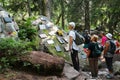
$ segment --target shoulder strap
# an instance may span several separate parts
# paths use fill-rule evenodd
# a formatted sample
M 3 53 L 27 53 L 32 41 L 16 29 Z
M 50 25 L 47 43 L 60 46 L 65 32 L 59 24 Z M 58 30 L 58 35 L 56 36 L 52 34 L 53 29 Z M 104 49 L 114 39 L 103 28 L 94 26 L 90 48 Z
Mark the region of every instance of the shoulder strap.
M 112 46 L 113 45 L 115 44 L 110 40 L 109 39 L 110 45 L 110 50 Z
M 95 48 L 98 49 L 99 49 L 98 42 L 95 43 Z
M 76 33 L 74 29 L 73 31 L 75 35 L 75 39 L 72 40 L 75 41 L 76 37 Z

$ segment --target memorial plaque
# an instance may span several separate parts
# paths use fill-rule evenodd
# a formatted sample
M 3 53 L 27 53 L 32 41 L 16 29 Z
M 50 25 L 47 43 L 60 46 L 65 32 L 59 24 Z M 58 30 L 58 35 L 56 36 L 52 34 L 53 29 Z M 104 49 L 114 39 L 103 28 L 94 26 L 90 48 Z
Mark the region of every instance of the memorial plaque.
M 49 22 L 46 24 L 47 28 L 50 28 L 54 26 L 55 25 L 51 22 Z
M 6 24 L 7 23 L 11 23 L 12 21 L 12 19 L 8 17 L 3 17 L 3 18 Z
M 51 31 L 50 33 L 49 31 L 49 35 L 52 35 L 50 36 L 55 35 L 55 31 Z
M 39 29 L 41 30 L 46 29 L 46 26 L 42 24 L 43 25 L 39 25 Z
M 56 45 L 55 47 L 56 51 L 61 51 L 61 49 L 59 45 Z
M 46 38 L 48 36 L 45 34 L 39 34 L 40 38 Z
M 64 37 L 63 36 L 64 42 L 65 40 L 68 44 L 68 36 Z
M 47 40 L 48 45 L 49 44 L 53 44 L 55 42 L 52 40 Z
M 69 44 L 68 44 L 64 47 L 66 51 L 69 51 Z
M 57 37 L 58 41 L 61 43 L 65 43 L 65 42 L 61 37 Z

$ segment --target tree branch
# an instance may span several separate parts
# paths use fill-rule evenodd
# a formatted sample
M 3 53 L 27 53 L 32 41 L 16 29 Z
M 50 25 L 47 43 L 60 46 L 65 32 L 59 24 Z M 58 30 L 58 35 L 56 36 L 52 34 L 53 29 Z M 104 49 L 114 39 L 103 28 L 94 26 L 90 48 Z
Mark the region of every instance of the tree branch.
M 62 13 L 59 14 L 61 15 L 59 15 L 57 20 L 55 24 L 58 24 L 60 20 L 61 16 L 62 18 Z

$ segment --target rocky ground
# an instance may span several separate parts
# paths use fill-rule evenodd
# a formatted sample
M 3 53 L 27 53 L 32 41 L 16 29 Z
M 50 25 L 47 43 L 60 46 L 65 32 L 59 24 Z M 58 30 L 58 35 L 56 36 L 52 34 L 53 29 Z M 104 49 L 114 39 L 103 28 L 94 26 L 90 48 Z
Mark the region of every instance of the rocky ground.
M 103 69 L 99 70 L 99 75 L 98 79 L 92 79 L 90 75 L 90 72 L 84 71 L 77 72 L 77 71 L 73 69 L 73 67 L 66 63 L 64 68 L 63 75 L 61 76 L 42 76 L 37 74 L 31 73 L 33 72 L 30 73 L 26 72 L 18 71 L 11 69 L 9 69 L 5 72 L 1 74 L 0 75 L 0 80 L 109 80 L 105 78 L 105 76 L 107 73 L 107 69 L 105 68 L 101 68 Z M 115 79 L 109 79 L 112 80 L 120 80 L 120 75 L 117 75 L 113 78 Z
M 97 79 L 92 79 L 91 76 L 90 71 L 88 69 L 89 67 L 86 59 L 83 58 L 85 57 L 78 56 L 80 57 L 80 61 L 81 71 L 78 72 L 72 67 L 70 62 L 65 62 L 64 71 L 63 69 L 63 74 L 60 76 L 54 76 L 56 75 L 50 76 L 45 76 L 33 73 L 33 72 L 26 71 L 22 71 L 11 69 L 9 69 L 4 72 L 0 74 L 0 80 L 109 80 L 107 79 L 106 79 L 105 75 L 108 73 L 107 69 L 104 63 L 98 62 L 101 63 L 100 66 L 99 70 L 98 77 Z M 115 61 L 119 61 L 117 62 L 116 63 L 120 63 L 120 56 L 120 55 L 115 55 L 114 60 Z M 114 79 L 109 79 L 112 80 L 120 80 L 120 74 L 116 74 L 114 77 Z M 120 70 L 120 66 L 119 68 L 120 65 L 120 64 L 119 64 L 119 66 L 114 66 L 117 68 L 114 70 L 118 70 L 116 69 Z

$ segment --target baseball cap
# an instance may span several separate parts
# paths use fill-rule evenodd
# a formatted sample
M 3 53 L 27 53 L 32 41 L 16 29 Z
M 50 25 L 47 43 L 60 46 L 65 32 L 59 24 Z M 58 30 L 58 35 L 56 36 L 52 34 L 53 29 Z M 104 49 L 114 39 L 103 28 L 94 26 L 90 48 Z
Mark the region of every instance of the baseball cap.
M 75 27 L 75 23 L 73 22 L 69 22 L 69 25 L 73 27 L 74 29 Z

